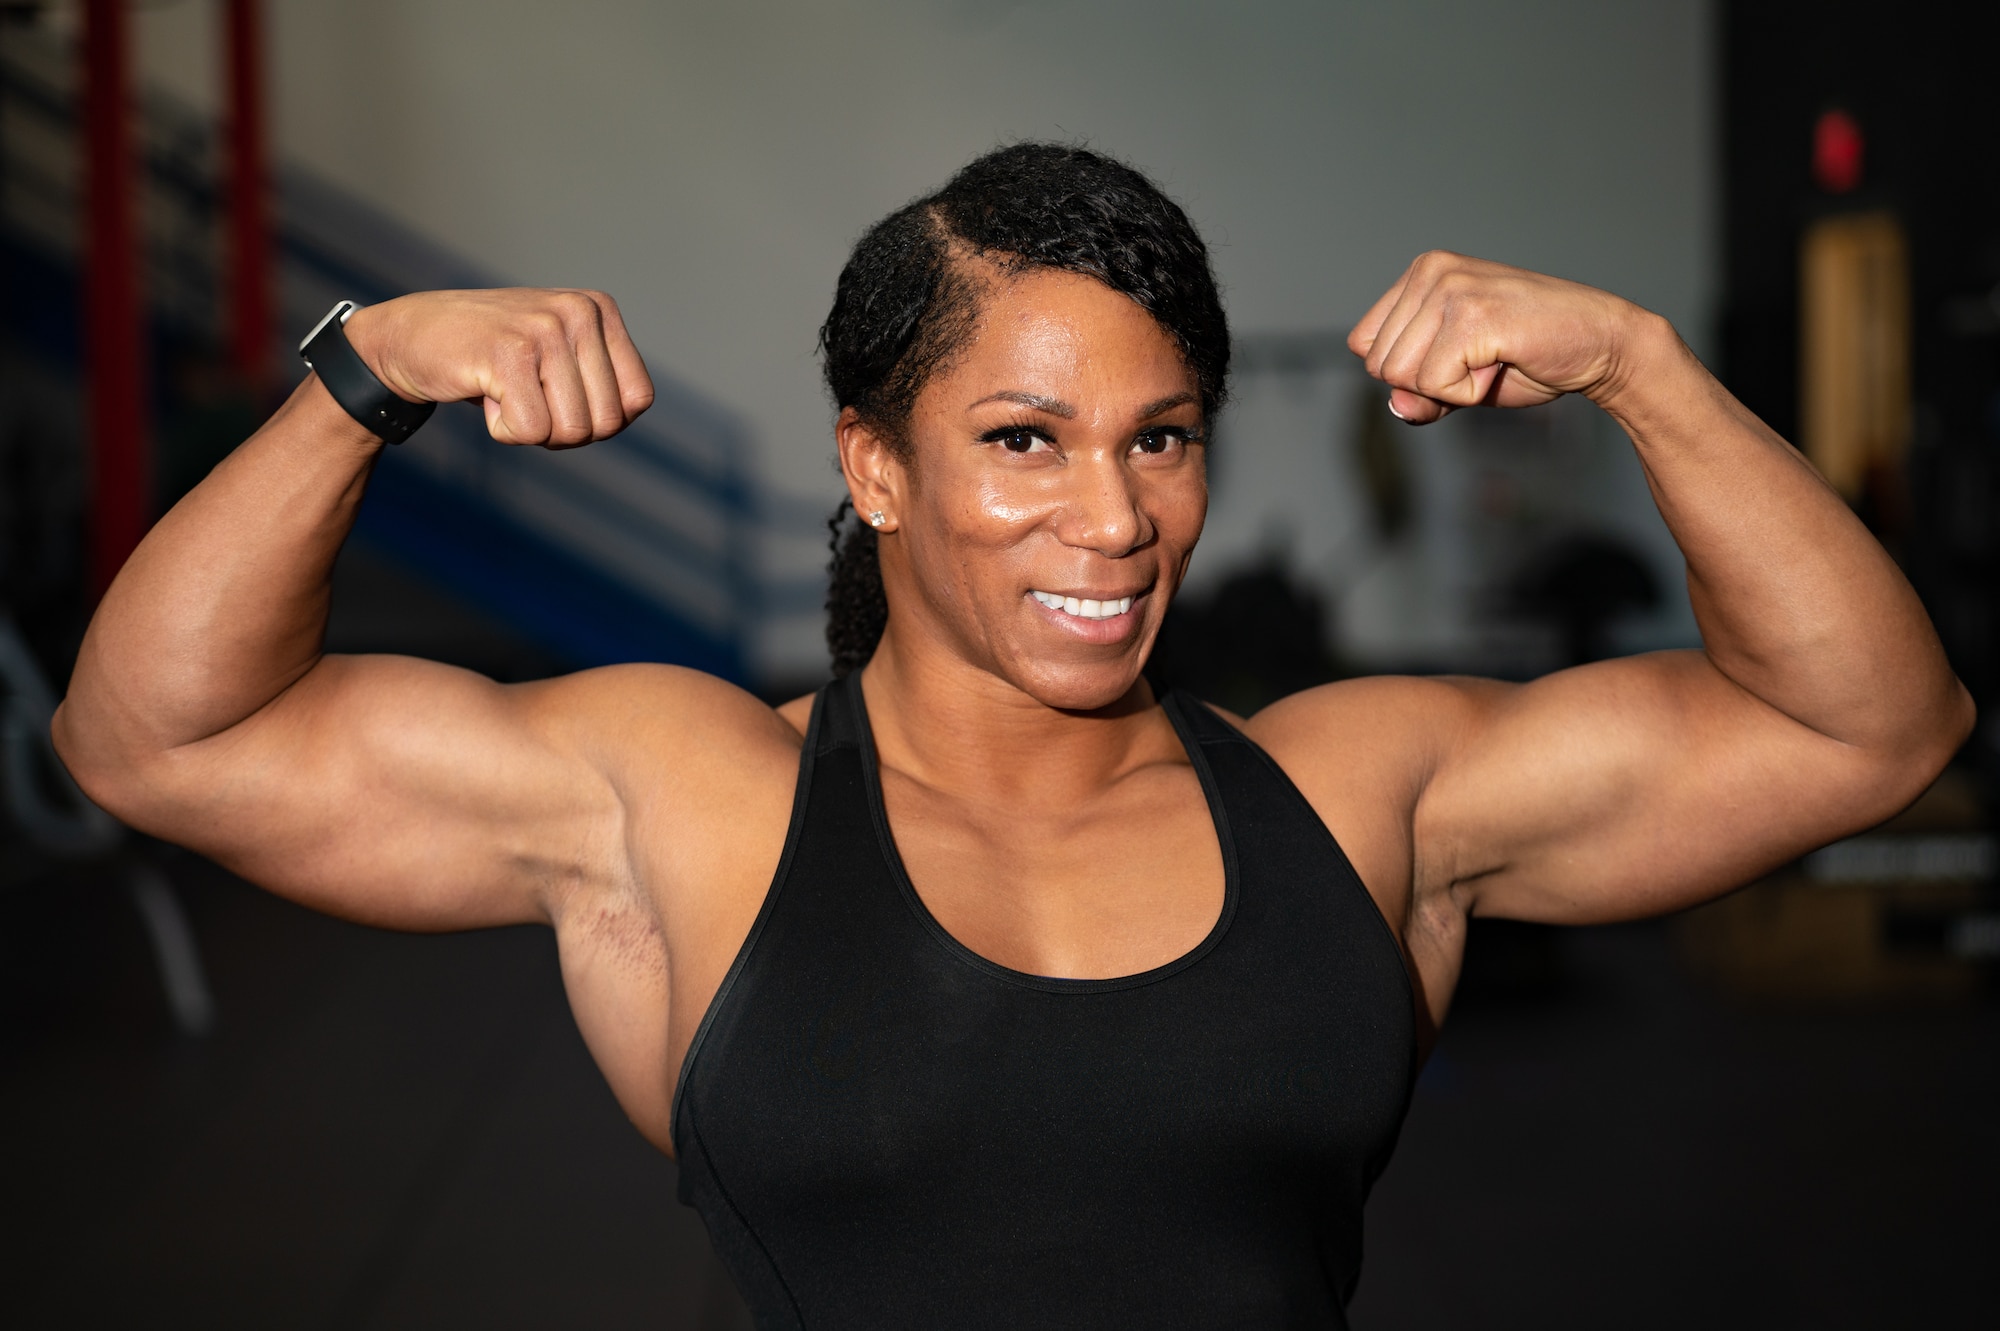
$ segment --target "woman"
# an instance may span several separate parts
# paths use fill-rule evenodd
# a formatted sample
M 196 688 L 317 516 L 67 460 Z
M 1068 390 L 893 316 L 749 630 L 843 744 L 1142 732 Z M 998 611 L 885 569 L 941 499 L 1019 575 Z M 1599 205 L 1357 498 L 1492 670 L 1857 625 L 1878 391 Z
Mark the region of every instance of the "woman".
M 1448 254 L 1422 256 L 1366 315 L 1349 340 L 1404 421 L 1585 393 L 1627 428 L 1686 561 L 1705 647 L 1571 669 L 1521 687 L 1466 679 L 1362 679 L 1306 691 L 1244 722 L 1150 691 L 1140 672 L 1203 526 L 1205 434 L 1226 389 L 1228 331 L 1202 245 L 1183 213 L 1135 171 L 1077 148 L 1022 145 L 992 153 L 862 237 L 822 332 L 840 462 L 859 524 L 842 539 L 832 598 L 836 683 L 775 710 L 714 678 L 637 664 L 510 688 L 421 660 L 322 656 L 328 577 L 380 442 L 310 376 L 277 415 L 159 524 L 104 598 L 55 728 L 60 750 L 87 792 L 132 825 L 202 851 L 280 894 L 350 919 L 412 930 L 549 922 L 580 1028 L 634 1124 L 681 1163 L 683 1185 L 765 1326 L 1337 1325 L 1357 1275 L 1362 1204 L 1394 1141 L 1418 1058 L 1447 1008 L 1471 914 L 1574 923 L 1646 916 L 1696 902 L 1897 810 L 1925 787 L 1967 734 L 1972 709 L 1898 569 L 1798 455 L 1730 397 L 1661 320 L 1602 291 Z M 354 313 L 344 332 L 370 371 L 406 401 L 482 399 L 496 440 L 563 448 L 613 436 L 652 396 L 612 300 L 598 293 L 515 291 L 418 294 Z

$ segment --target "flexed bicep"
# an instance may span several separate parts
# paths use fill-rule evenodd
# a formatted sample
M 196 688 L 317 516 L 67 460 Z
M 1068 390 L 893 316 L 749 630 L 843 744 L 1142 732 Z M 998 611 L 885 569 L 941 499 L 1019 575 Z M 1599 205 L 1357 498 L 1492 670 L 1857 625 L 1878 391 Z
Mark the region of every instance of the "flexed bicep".
M 156 524 L 119 573 L 94 616 L 52 733 L 64 762 L 92 797 L 136 827 L 210 853 L 281 891 L 340 914 L 421 928 L 540 918 L 550 884 L 594 871 L 591 827 L 609 818 L 604 775 L 538 699 L 590 693 L 589 682 L 507 689 L 460 670 L 396 658 L 321 658 L 333 567 L 384 441 L 409 431 L 383 428 L 368 404 L 385 392 L 412 403 L 484 399 L 500 441 L 565 448 L 614 435 L 650 404 L 654 390 L 612 299 L 599 291 L 517 290 L 418 293 L 354 311 L 340 305 L 308 343 L 332 378 L 309 374 L 278 412 Z
M 613 881 L 624 871 L 618 859 L 619 802 L 606 772 L 593 762 L 579 736 L 587 721 L 578 701 L 607 686 L 586 676 L 528 686 L 502 686 L 466 671 L 410 657 L 327 657 L 257 714 L 213 736 L 157 755 L 128 783 L 99 788 L 99 796 L 132 825 L 198 850 L 278 894 L 347 919 L 398 929 L 450 929 L 547 920 L 552 895 L 581 884 Z
M 1553 920 L 1619 919 L 1674 908 L 1727 889 L 1807 849 L 1885 818 L 1927 786 L 1969 732 L 1973 713 L 1917 598 L 1893 561 L 1809 464 L 1721 387 L 1665 321 L 1602 290 L 1437 251 L 1421 257 L 1358 325 L 1350 345 L 1392 390 L 1391 407 L 1415 423 L 1467 404 L 1524 405 L 1574 391 L 1590 398 L 1628 432 L 1664 522 L 1684 555 L 1701 648 L 1567 670 L 1519 688 L 1464 685 L 1467 714 L 1417 806 L 1419 857 L 1432 871 L 1419 891 L 1448 892 L 1474 910 Z
M 1552 923 L 1591 923 L 1638 918 L 1673 911 L 1728 891 L 1814 848 L 1879 821 L 1916 796 L 1928 779 L 1922 768 L 1886 772 L 1878 756 L 1807 727 L 1736 685 L 1697 650 L 1648 654 L 1561 671 L 1523 686 L 1486 686 L 1417 805 L 1415 834 L 1433 871 L 1429 889 L 1448 893 L 1471 913 Z

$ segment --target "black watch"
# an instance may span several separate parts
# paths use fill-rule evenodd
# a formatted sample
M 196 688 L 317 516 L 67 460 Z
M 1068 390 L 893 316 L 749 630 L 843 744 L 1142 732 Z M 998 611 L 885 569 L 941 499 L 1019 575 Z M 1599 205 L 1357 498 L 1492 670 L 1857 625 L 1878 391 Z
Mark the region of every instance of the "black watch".
M 349 299 L 337 303 L 300 344 L 299 356 L 318 377 L 336 402 L 359 423 L 388 444 L 401 444 L 430 418 L 437 404 L 411 402 L 390 391 L 364 362 L 345 337 L 343 325 L 358 306 Z

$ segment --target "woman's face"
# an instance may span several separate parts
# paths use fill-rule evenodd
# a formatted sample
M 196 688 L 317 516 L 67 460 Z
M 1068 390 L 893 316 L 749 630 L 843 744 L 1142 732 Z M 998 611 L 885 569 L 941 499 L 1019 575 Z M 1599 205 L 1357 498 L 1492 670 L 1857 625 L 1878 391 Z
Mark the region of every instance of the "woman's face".
M 862 513 L 881 508 L 891 519 L 880 552 L 896 650 L 945 651 L 1012 684 L 1046 705 L 1070 709 L 1102 708 L 1121 699 L 1136 681 L 1203 526 L 1207 502 L 1204 431 L 1197 381 L 1166 331 L 1135 302 L 1088 277 L 1048 270 L 994 278 L 983 298 L 974 340 L 924 386 L 911 414 L 907 465 L 844 416 L 841 451 Z

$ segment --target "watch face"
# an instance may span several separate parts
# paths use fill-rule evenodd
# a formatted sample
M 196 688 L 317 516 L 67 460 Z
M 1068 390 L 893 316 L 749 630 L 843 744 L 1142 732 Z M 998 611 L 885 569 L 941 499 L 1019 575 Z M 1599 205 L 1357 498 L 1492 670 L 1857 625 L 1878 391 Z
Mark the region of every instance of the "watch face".
M 308 347 L 336 318 L 342 325 L 357 306 L 350 300 L 344 300 L 337 303 L 312 329 L 300 343 L 299 350 L 302 357 Z

